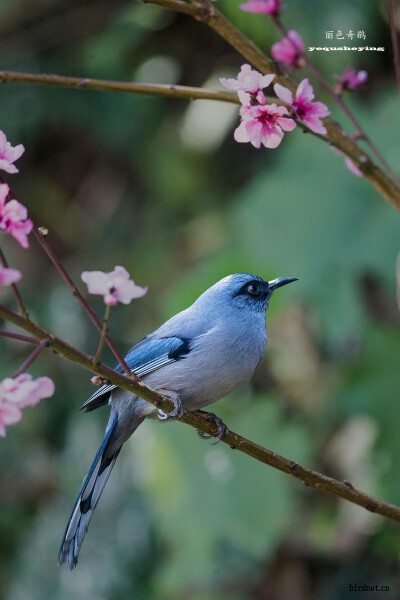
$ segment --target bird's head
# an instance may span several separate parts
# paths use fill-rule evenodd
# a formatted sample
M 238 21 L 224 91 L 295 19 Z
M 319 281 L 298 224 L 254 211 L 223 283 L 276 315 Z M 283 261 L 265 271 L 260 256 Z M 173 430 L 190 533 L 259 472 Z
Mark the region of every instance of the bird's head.
M 239 273 L 223 278 L 208 291 L 213 291 L 213 295 L 219 296 L 220 301 L 231 302 L 235 307 L 239 308 L 250 309 L 259 312 L 266 310 L 273 291 L 287 284 L 297 280 L 297 278 L 280 278 L 269 281 L 266 281 L 258 276 L 246 273 Z

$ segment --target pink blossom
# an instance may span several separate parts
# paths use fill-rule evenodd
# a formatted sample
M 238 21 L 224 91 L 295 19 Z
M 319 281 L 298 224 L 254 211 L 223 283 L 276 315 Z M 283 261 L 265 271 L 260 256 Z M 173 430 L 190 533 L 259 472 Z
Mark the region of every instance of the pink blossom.
M 282 0 L 248 0 L 248 2 L 239 6 L 243 11 L 255 13 L 259 13 L 277 16 L 279 15 L 282 9 Z
M 22 417 L 22 409 L 28 406 L 35 406 L 41 399 L 50 397 L 54 394 L 55 388 L 53 381 L 47 377 L 43 377 L 33 380 L 31 375 L 25 373 L 13 378 L 6 378 L 0 384 L 0 436 L 5 437 L 5 426 L 17 423 Z
M 350 158 L 346 156 L 345 159 L 345 163 L 348 169 L 355 175 L 359 177 L 362 177 L 363 175 L 361 171 L 357 166 Z
M 279 84 L 274 84 L 274 90 L 279 99 L 290 106 L 295 116 L 304 122 L 314 133 L 321 134 L 326 134 L 327 130 L 323 125 L 321 119 L 329 115 L 330 112 L 326 105 L 320 102 L 313 102 L 314 96 L 313 88 L 307 79 L 303 79 L 299 85 L 296 92 L 296 98 L 294 101 L 292 92 L 287 88 Z
M 103 295 L 105 303 L 110 306 L 114 305 L 119 301 L 125 304 L 129 304 L 134 298 L 138 298 L 145 295 L 148 288 L 144 288 L 136 285 L 130 278 L 130 276 L 126 269 L 120 266 L 116 266 L 114 270 L 107 273 L 99 271 L 83 272 L 80 278 L 87 284 L 89 293 Z
M 5 437 L 6 433 L 5 426 L 11 425 L 15 424 L 22 419 L 22 411 L 16 405 L 4 402 L 0 400 L 0 437 Z
M 10 174 L 18 173 L 18 169 L 12 163 L 21 157 L 25 150 L 24 146 L 20 144 L 14 147 L 11 146 L 10 142 L 8 142 L 6 136 L 3 131 L 0 131 L 0 169 Z
M 15 378 L 7 378 L 2 381 L 0 385 L 0 398 L 7 402 L 15 404 L 21 409 L 30 406 L 34 406 L 43 398 L 51 397 L 54 394 L 55 388 L 53 381 L 47 377 L 43 377 L 33 380 L 31 375 L 27 373 L 23 373 Z
M 11 234 L 20 244 L 24 248 L 28 248 L 29 245 L 27 236 L 31 231 L 33 227 L 33 222 L 29 219 L 26 207 L 14 199 L 7 202 L 6 200 L 9 193 L 9 186 L 6 184 L 0 184 L 0 229 Z
M 336 92 L 339 93 L 346 90 L 349 91 L 355 90 L 361 86 L 367 81 L 368 75 L 367 71 L 364 70 L 358 71 L 349 67 L 343 71 L 341 75 L 336 77 L 337 81 Z
M 260 148 L 261 144 L 268 148 L 276 148 L 280 143 L 283 137 L 285 131 L 291 131 L 297 126 L 293 119 L 283 117 L 288 113 L 286 108 L 272 104 L 270 105 L 242 106 L 240 112 L 242 121 L 238 128 L 234 131 L 234 139 L 238 142 L 242 143 L 249 142 L 256 148 Z
M 362 177 L 363 175 L 361 171 L 357 166 L 349 157 L 345 156 L 344 160 L 347 167 L 355 176 Z M 339 149 L 332 145 L 330 147 L 334 153 L 338 156 L 343 156 L 343 152 L 339 150 Z
M 275 76 L 274 74 L 264 75 L 255 70 L 253 70 L 249 64 L 243 64 L 237 78 L 220 78 L 220 83 L 226 88 L 237 91 L 242 104 L 249 104 L 252 96 L 256 100 L 261 104 L 265 104 L 265 97 L 262 90 L 270 85 Z
M 277 61 L 287 65 L 293 68 L 298 68 L 304 66 L 304 60 L 301 55 L 304 50 L 304 43 L 299 33 L 294 30 L 289 30 L 288 35 L 279 42 L 272 45 L 271 50 L 272 57 Z
M 5 268 L 0 266 L 0 293 L 2 290 L 2 286 L 6 286 L 16 282 L 22 278 L 22 274 L 19 270 L 10 268 Z

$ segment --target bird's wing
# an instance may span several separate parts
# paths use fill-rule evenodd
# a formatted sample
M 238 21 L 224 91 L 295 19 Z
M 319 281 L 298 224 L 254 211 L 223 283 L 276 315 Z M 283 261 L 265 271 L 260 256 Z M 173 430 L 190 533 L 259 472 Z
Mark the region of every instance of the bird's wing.
M 126 363 L 129 367 L 138 377 L 142 377 L 170 363 L 175 362 L 187 356 L 190 351 L 191 339 L 177 336 L 170 337 L 156 338 L 152 337 L 146 338 L 140 342 L 129 351 L 125 358 Z M 108 401 L 110 392 L 118 386 L 113 385 L 103 385 L 84 403 L 81 409 L 85 408 L 87 413 L 107 403 Z M 122 367 L 118 364 L 115 368 L 118 372 L 123 373 Z

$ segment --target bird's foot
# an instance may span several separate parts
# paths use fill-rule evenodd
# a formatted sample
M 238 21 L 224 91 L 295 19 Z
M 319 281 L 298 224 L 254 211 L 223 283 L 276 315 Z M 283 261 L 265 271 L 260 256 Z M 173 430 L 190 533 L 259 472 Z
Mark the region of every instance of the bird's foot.
M 210 439 L 215 437 L 215 441 L 211 442 L 211 445 L 215 445 L 219 443 L 224 436 L 229 432 L 229 430 L 222 420 L 213 413 L 207 413 L 203 411 L 199 411 L 203 416 L 205 415 L 208 421 L 214 425 L 217 429 L 216 434 L 209 435 L 197 429 L 197 435 L 202 439 Z
M 158 409 L 158 418 L 161 420 L 165 420 L 169 418 L 178 418 L 182 417 L 183 413 L 183 409 L 181 399 L 177 393 L 170 390 L 162 389 L 157 390 L 168 399 L 172 401 L 174 405 L 174 409 L 169 413 L 167 413 L 160 409 Z

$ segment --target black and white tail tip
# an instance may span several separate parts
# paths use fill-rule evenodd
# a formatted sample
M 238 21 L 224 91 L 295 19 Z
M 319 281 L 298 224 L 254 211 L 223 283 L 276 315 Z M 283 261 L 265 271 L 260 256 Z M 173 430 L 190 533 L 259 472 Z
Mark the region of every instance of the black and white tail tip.
M 74 569 L 78 561 L 78 556 L 93 513 L 108 479 L 119 453 L 119 449 L 111 455 L 107 453 L 110 437 L 114 430 L 117 420 L 116 418 L 112 425 L 107 431 L 104 439 L 97 453 L 82 487 L 67 525 L 59 552 L 58 563 L 60 565 L 66 561 L 70 570 Z

